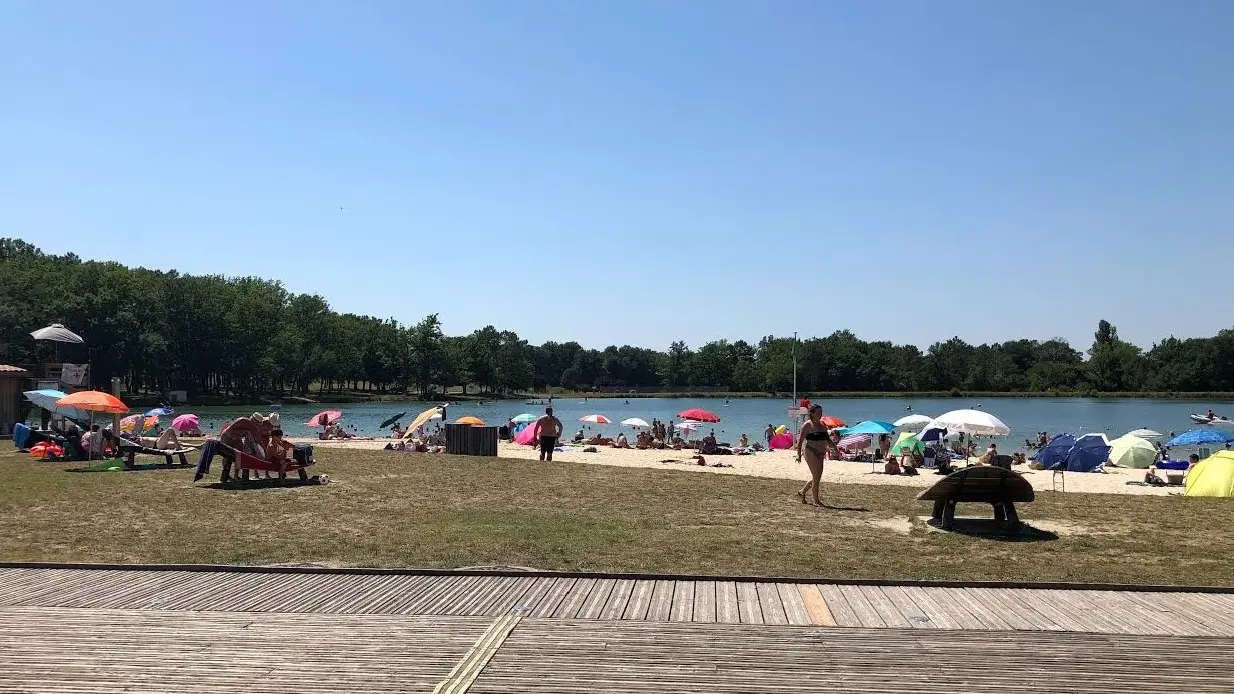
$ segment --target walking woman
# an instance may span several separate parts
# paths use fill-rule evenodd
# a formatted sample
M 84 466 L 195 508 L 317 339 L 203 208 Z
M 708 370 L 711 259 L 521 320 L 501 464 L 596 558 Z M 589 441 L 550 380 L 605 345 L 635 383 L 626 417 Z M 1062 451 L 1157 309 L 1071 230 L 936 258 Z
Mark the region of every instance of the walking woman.
M 831 437 L 831 433 L 822 421 L 822 406 L 814 404 L 808 409 L 808 419 L 803 424 L 797 437 L 796 447 L 798 463 L 804 457 L 811 474 L 811 479 L 799 492 L 802 503 L 807 503 L 806 494 L 812 491 L 813 504 L 822 505 L 819 495 L 822 475 L 824 470 L 824 461 L 828 455 L 837 459 L 841 456 L 838 449 Z

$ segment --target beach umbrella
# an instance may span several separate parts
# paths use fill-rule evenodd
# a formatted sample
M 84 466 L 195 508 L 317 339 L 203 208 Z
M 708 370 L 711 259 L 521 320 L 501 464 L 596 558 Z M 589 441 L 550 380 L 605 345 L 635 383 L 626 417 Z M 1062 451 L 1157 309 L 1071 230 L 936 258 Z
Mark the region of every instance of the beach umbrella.
M 538 420 L 540 416 L 530 413 L 523 413 L 512 418 L 511 421 L 517 424 L 521 424 L 530 423 Z
M 137 430 L 137 425 L 141 422 L 141 430 L 146 430 L 151 428 L 157 424 L 160 419 L 156 416 L 147 417 L 135 414 L 126 417 L 120 420 L 120 429 L 125 432 Z
M 384 429 L 398 422 L 401 418 L 408 413 L 404 411 L 392 417 L 388 418 L 379 424 L 379 429 Z
M 833 416 L 824 414 L 820 418 L 820 422 L 829 428 L 839 428 L 845 426 L 845 422 L 843 419 Z
M 873 442 L 873 437 L 869 434 L 851 434 L 840 439 L 837 446 L 843 449 L 854 450 L 863 450 L 869 448 Z
M 304 425 L 311 427 L 325 426 L 326 422 L 333 423 L 342 418 L 344 412 L 336 410 L 327 410 L 319 413 L 310 418 Z
M 1220 445 L 1234 441 L 1234 436 L 1220 429 L 1212 428 L 1190 430 L 1179 435 L 1167 442 L 1167 447 L 1184 446 L 1196 446 L 1214 444 Z
M 1109 457 L 1110 462 L 1122 467 L 1140 469 L 1147 468 L 1153 465 L 1157 456 L 1157 450 L 1155 446 L 1145 439 L 1129 435 L 1125 435 L 1110 442 L 1111 449 Z
M 611 420 L 600 414 L 592 414 L 579 418 L 580 422 L 599 424 L 611 424 Z
M 61 324 L 57 323 L 34 331 L 29 334 L 36 340 L 80 344 L 84 344 L 84 339 Z
M 650 428 L 650 424 L 643 419 L 635 417 L 626 419 L 621 422 L 622 425 L 637 428 Z
M 170 416 L 175 412 L 172 409 L 164 407 L 155 407 L 145 413 L 146 417 L 153 417 Z
M 914 427 L 927 424 L 933 421 L 931 417 L 919 414 L 911 414 L 896 420 L 893 425 L 896 427 Z
M 945 428 L 954 433 L 962 433 L 972 436 L 1004 436 L 1010 433 L 1009 427 L 996 417 L 988 412 L 968 409 L 962 409 L 948 412 L 935 418 L 926 426 Z
M 440 407 L 434 407 L 426 410 L 417 415 L 407 427 L 403 436 L 404 439 L 410 440 L 418 429 L 429 421 L 442 418 L 442 411 Z
M 681 419 L 710 423 L 719 423 L 720 417 L 709 411 L 699 408 L 692 408 L 678 413 L 677 417 Z
M 896 425 L 889 422 L 874 420 L 865 420 L 853 426 L 840 430 L 842 434 L 846 435 L 857 434 L 871 434 L 875 435 L 890 434 L 894 432 Z
M 49 411 L 57 415 L 74 419 L 85 420 L 89 418 L 89 413 L 70 407 L 57 406 L 57 402 L 66 397 L 67 393 L 54 389 L 36 389 L 38 390 L 25 391 L 24 395 L 36 406 Z
M 948 437 L 948 429 L 944 427 L 930 426 L 915 435 L 920 441 L 927 442 L 936 442 Z
M 1055 436 L 1033 455 L 1032 459 L 1041 464 L 1045 468 L 1051 468 L 1065 461 L 1068 453 L 1076 441 L 1076 437 L 1070 434 L 1063 433 Z
M 200 430 L 200 423 L 198 415 L 194 414 L 183 414 L 176 417 L 170 426 L 177 431 Z
M 890 450 L 890 453 L 894 455 L 901 455 L 905 452 L 922 453 L 925 445 L 913 434 L 909 432 L 902 432 L 897 440 Z
M 1141 428 L 1143 429 L 1137 429 L 1129 432 L 1124 436 L 1132 436 L 1144 439 L 1150 439 L 1159 438 L 1163 435 L 1159 432 L 1149 429 Z
M 1102 433 L 1090 433 L 1079 437 L 1068 452 L 1065 463 L 1065 469 L 1069 472 L 1091 472 L 1096 471 L 1103 466 L 1105 462 L 1109 460 L 1111 449 L 1110 440 Z M 1063 467 L 1062 463 L 1057 467 Z
M 121 401 L 113 395 L 100 391 L 86 390 L 88 391 L 79 391 L 68 395 L 56 402 L 57 407 L 70 407 L 79 410 L 94 413 L 122 414 L 127 412 L 129 408 Z
M 477 417 L 471 416 L 465 416 L 456 420 L 454 424 L 463 424 L 475 426 L 484 426 L 485 424 L 483 420 Z
M 1184 496 L 1225 497 L 1234 497 L 1234 451 L 1221 450 L 1195 465 L 1186 475 Z

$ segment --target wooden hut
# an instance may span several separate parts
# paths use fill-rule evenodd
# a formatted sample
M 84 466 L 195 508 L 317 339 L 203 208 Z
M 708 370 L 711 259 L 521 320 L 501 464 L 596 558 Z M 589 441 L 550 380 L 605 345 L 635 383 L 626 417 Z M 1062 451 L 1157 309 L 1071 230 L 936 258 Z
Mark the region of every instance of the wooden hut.
M 0 438 L 11 438 L 14 424 L 18 421 L 23 409 L 23 391 L 27 390 L 27 383 L 30 373 L 21 367 L 0 364 Z

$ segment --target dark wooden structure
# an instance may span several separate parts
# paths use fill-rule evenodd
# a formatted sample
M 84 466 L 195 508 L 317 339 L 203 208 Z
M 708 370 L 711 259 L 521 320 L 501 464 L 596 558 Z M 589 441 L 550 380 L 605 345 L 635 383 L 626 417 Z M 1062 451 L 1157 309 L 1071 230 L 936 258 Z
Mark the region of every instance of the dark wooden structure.
M 174 450 L 157 449 L 144 446 L 121 438 L 118 445 L 125 469 L 136 469 L 136 455 L 140 454 L 164 458 L 167 466 L 177 465 L 186 467 L 189 465 L 186 455 L 197 450 L 190 448 L 185 448 Z M 178 463 L 173 460 L 178 458 Z
M 23 393 L 27 388 L 30 372 L 20 367 L 0 364 L 0 438 L 12 438 L 14 424 L 24 419 L 23 414 L 29 404 L 23 404 Z
M 451 454 L 496 457 L 498 453 L 498 427 L 482 426 L 476 426 L 464 424 L 446 424 L 446 452 Z
M 971 466 L 952 473 L 918 495 L 917 500 L 934 501 L 932 518 L 947 530 L 953 526 L 956 503 L 988 503 L 993 506 L 995 519 L 1013 527 L 1020 523 L 1014 504 L 1032 502 L 1035 496 L 1032 485 L 1020 474 L 1002 467 L 986 466 Z

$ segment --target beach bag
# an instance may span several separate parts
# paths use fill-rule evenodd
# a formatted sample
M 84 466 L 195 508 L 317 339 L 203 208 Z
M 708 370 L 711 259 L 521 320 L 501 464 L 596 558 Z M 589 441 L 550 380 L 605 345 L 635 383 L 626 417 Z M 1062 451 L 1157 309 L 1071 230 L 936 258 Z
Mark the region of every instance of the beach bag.
M 307 466 L 314 463 L 313 456 L 313 446 L 305 444 L 295 444 L 292 453 L 294 461 L 301 466 Z

